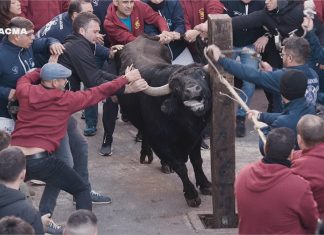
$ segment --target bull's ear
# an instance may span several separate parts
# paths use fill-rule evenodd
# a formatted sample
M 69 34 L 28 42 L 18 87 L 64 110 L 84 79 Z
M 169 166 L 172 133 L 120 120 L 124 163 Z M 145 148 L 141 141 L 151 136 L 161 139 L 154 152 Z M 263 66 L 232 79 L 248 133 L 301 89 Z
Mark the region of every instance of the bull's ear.
M 162 103 L 161 107 L 161 111 L 166 114 L 169 115 L 175 114 L 178 109 L 178 103 L 176 98 L 172 97 L 171 97 L 167 99 Z

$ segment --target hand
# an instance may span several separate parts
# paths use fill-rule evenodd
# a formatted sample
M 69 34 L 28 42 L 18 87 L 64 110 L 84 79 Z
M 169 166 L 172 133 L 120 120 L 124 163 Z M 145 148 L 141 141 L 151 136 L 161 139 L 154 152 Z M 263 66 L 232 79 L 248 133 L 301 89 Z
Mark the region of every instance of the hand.
M 134 69 L 130 70 L 131 71 L 125 73 L 126 79 L 127 77 L 128 82 L 132 82 L 142 78 L 140 73 L 138 69 Z
M 250 110 L 246 113 L 248 114 L 248 119 L 252 120 L 252 117 L 256 117 L 254 118 L 257 119 L 260 113 L 259 111 L 255 110 Z
M 166 44 L 170 43 L 173 39 L 173 34 L 172 32 L 164 31 L 162 33 L 157 36 L 161 39 L 158 41 L 162 44 Z
M 11 101 L 15 101 L 16 99 L 16 90 L 15 89 L 11 89 L 8 96 L 8 100 Z
M 110 50 L 109 54 L 109 58 L 112 59 L 114 58 L 116 52 L 123 49 L 124 45 L 115 45 L 111 47 Z
M 50 44 L 49 49 L 51 54 L 54 55 L 59 55 L 63 54 L 65 49 L 63 45 L 60 43 L 55 43 L 51 45 Z
M 189 42 L 195 42 L 197 37 L 200 33 L 200 31 L 194 29 L 192 30 L 187 30 L 185 34 L 185 40 Z
M 259 64 L 260 69 L 263 71 L 268 72 L 272 72 L 273 70 L 272 66 L 268 63 L 263 61 L 262 60 Z
M 59 56 L 60 55 L 51 55 L 48 61 L 48 63 L 57 63 Z
M 51 214 L 49 213 L 47 214 L 46 214 L 42 216 L 41 215 L 41 220 L 44 228 L 46 228 L 51 221 L 52 223 L 51 217 L 50 219 Z
M 180 40 L 181 36 L 179 32 L 176 32 L 175 31 L 171 32 L 172 34 L 172 40 Z
M 218 61 L 222 54 L 220 50 L 216 45 L 213 44 L 207 47 L 207 52 L 212 54 L 213 58 L 216 62 Z
M 124 93 L 126 94 L 139 92 L 144 90 L 148 88 L 148 86 L 147 82 L 143 79 L 140 79 L 135 81 L 130 83 L 131 84 L 126 85 Z
M 96 42 L 102 45 L 104 44 L 104 38 L 105 34 L 101 34 L 99 33 L 97 37 Z
M 304 30 L 304 31 L 308 32 L 312 30 L 314 26 L 313 21 L 312 19 L 308 17 L 304 17 L 304 21 L 303 21 L 302 25 L 301 25 Z
M 257 53 L 263 53 L 265 50 L 265 48 L 269 40 L 269 38 L 265 36 L 262 36 L 258 38 L 254 44 L 255 49 Z
M 200 32 L 200 37 L 203 39 L 208 37 L 208 21 L 205 21 L 205 22 L 195 26 L 194 29 Z

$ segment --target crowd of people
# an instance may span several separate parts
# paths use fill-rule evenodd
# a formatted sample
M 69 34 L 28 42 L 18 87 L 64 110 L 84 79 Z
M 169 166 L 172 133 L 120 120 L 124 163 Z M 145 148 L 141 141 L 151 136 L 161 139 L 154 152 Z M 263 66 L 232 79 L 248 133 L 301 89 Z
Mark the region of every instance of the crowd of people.
M 0 234 L 45 234 L 97 234 L 97 217 L 91 212 L 93 204 L 109 204 L 112 199 L 93 190 L 89 181 L 88 164 L 88 142 L 86 136 L 97 135 L 98 113 L 98 103 L 104 100 L 102 118 L 104 133 L 99 153 L 103 157 L 112 156 L 113 135 L 119 110 L 117 95 L 140 92 L 149 87 L 136 68 L 128 67 L 124 74 L 119 74 L 115 59 L 116 52 L 140 35 L 146 34 L 158 38 L 159 42 L 169 48 L 173 64 L 204 63 L 202 49 L 206 44 L 208 14 L 227 14 L 232 18 L 233 34 L 233 54 L 227 58 L 215 44 L 207 47 L 216 63 L 235 76 L 236 82 L 241 89 L 240 95 L 250 105 L 256 87 L 264 89 L 269 107 L 263 111 L 251 110 L 247 112 L 240 106 L 236 112 L 236 136 L 241 138 L 246 136 L 245 119 L 257 119 L 255 126 L 265 134 L 267 141 L 259 144 L 262 159 L 242 169 L 237 176 L 235 190 L 239 219 L 239 234 L 285 233 L 290 234 L 314 234 L 317 222 L 324 214 L 324 177 L 321 170 L 324 165 L 324 122 L 316 113 L 324 103 L 324 5 L 321 0 L 308 1 L 300 0 L 95 0 L 62 0 L 44 1 L 22 0 L 0 0 L 0 32 L 9 32 L 0 34 Z M 70 216 L 65 227 L 56 225 L 51 218 L 61 189 L 73 195 L 77 211 Z M 37 211 L 19 189 L 24 181 L 33 179 L 47 183 Z M 86 126 L 82 133 L 78 126 L 75 113 L 83 109 Z M 120 109 L 123 121 L 129 121 Z M 262 61 L 255 57 L 255 53 L 261 54 Z M 201 148 L 209 148 L 203 141 Z M 208 135 L 208 129 L 201 134 Z M 140 140 L 139 132 L 136 140 Z

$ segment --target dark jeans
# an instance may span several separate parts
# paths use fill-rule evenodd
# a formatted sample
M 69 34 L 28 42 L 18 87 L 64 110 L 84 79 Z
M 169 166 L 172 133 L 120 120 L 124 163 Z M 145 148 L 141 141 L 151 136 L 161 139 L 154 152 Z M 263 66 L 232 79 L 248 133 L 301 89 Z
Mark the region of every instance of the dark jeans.
M 113 102 L 112 102 L 111 98 L 108 98 L 104 104 L 103 107 L 103 115 L 102 119 L 104 128 L 104 133 L 102 145 L 108 144 L 112 144 L 113 139 L 113 135 L 115 128 L 116 121 L 118 113 L 118 104 Z
M 85 109 L 85 117 L 86 127 L 97 127 L 98 119 L 98 104 L 91 106 Z
M 78 174 L 86 185 L 90 188 L 89 178 L 88 171 L 88 144 L 87 140 L 83 135 L 79 127 L 75 118 L 71 116 L 68 123 L 67 133 L 62 140 L 58 149 L 54 153 L 52 157 L 62 161 L 68 166 L 74 169 Z M 59 194 L 60 190 L 59 188 L 52 185 L 46 185 L 39 205 L 39 210 L 42 216 L 48 212 L 52 214 L 56 205 L 56 201 Z
M 92 210 L 92 206 L 90 194 L 90 189 L 86 183 L 82 179 L 77 172 L 76 172 L 62 161 L 50 155 L 46 157 L 41 159 L 27 159 L 26 174 L 26 180 L 36 179 L 39 180 L 44 181 L 47 185 L 51 185 L 55 187 L 59 188 L 71 194 L 75 197 L 76 203 L 76 209 L 83 209 Z M 46 213 L 52 213 L 51 211 Z

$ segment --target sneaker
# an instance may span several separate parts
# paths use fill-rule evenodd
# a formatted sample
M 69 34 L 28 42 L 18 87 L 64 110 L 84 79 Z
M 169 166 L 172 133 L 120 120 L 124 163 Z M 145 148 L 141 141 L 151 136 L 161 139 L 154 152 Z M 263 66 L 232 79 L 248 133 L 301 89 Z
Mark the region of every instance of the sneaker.
M 100 155 L 103 156 L 111 156 L 112 154 L 112 149 L 111 144 L 103 144 L 99 152 Z
M 109 204 L 113 201 L 112 200 L 110 197 L 102 195 L 99 193 L 93 190 L 92 189 L 90 193 L 92 204 Z
M 84 136 L 92 136 L 96 135 L 97 129 L 95 126 L 91 126 L 89 127 L 87 126 L 84 130 Z
M 93 204 L 109 204 L 113 201 L 112 200 L 109 196 L 104 196 L 97 192 L 93 190 L 91 190 L 90 195 L 92 203 Z M 75 206 L 76 202 L 74 196 L 73 199 L 73 203 Z
M 63 226 L 55 224 L 53 221 L 51 222 L 47 225 L 45 229 L 45 233 L 57 235 L 55 234 L 63 234 L 63 228 L 64 230 Z
M 236 119 L 236 137 L 244 137 L 246 133 L 245 122 L 245 117 L 239 116 L 237 116 Z
M 203 140 L 202 139 L 201 145 L 201 149 L 202 149 L 206 150 L 209 149 L 209 145 Z

